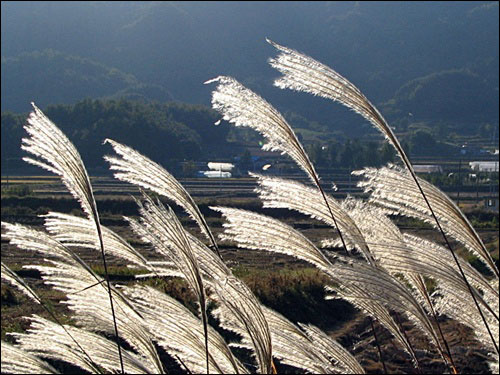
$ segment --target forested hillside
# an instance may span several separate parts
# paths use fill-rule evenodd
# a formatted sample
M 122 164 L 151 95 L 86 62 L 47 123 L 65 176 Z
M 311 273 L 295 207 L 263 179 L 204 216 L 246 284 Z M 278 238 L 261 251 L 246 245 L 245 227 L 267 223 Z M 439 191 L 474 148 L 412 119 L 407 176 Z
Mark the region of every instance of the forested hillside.
M 277 53 L 266 41 L 266 37 L 302 52 L 332 67 L 359 87 L 380 110 L 397 132 L 409 137 L 419 130 L 425 131 L 440 141 L 449 142 L 455 136 L 475 135 L 491 142 L 498 142 L 499 96 L 499 2 L 164 2 L 1 2 L 1 43 L 2 65 L 1 96 L 2 112 L 29 112 L 31 100 L 43 108 L 50 105 L 75 104 L 84 99 L 132 99 L 145 103 L 175 101 L 209 106 L 211 88 L 202 82 L 219 75 L 230 75 L 261 95 L 295 122 L 307 140 L 335 139 L 343 144 L 347 138 L 371 137 L 375 132 L 368 123 L 343 107 L 311 96 L 278 89 L 272 85 L 278 74 L 266 61 Z
M 86 99 L 74 105 L 55 105 L 46 107 L 45 114 L 64 131 L 81 152 L 84 163 L 91 168 L 104 167 L 103 155 L 110 152 L 109 146 L 100 146 L 105 138 L 110 138 L 128 145 L 166 166 L 175 166 L 178 161 L 227 156 L 226 137 L 230 127 L 224 121 L 218 127 L 212 125 L 219 118 L 213 110 L 197 105 L 170 103 L 162 104 L 156 103 L 148 104 L 126 100 L 110 100 L 104 101 Z M 24 154 L 20 148 L 21 139 L 27 135 L 23 128 L 27 114 L 15 114 L 3 111 L 1 119 L 2 133 L 1 141 L 2 168 L 6 166 L 10 168 L 23 165 L 21 158 Z

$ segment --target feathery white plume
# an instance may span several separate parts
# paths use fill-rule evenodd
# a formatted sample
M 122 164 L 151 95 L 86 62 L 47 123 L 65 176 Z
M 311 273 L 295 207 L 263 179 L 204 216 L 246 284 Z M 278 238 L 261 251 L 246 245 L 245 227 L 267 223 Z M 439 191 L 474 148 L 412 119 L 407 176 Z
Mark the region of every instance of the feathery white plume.
M 252 173 L 250 175 L 257 178 L 258 186 L 255 191 L 259 194 L 259 198 L 263 201 L 263 207 L 270 208 L 285 208 L 298 211 L 316 219 L 320 220 L 334 228 L 335 224 L 328 208 L 324 203 L 324 199 L 319 191 L 295 181 L 274 177 L 270 177 Z M 355 246 L 359 249 L 367 261 L 374 263 L 373 257 L 355 221 L 350 217 L 348 213 L 334 198 L 327 196 L 328 204 L 336 219 L 336 221 L 346 240 L 346 244 L 351 248 Z
M 389 165 L 380 169 L 366 168 L 352 173 L 364 177 L 358 184 L 366 193 L 370 193 L 370 201 L 387 209 L 387 213 L 403 215 L 417 218 L 436 227 L 436 224 L 426 203 L 417 187 L 413 182 L 412 177 L 408 172 L 394 165 Z M 427 197 L 444 231 L 450 236 L 464 244 L 466 248 L 474 253 L 498 276 L 498 271 L 490 255 L 479 236 L 465 216 L 452 200 L 436 187 L 424 180 L 418 178 L 419 182 Z
M 134 232 L 141 237 L 142 240 L 153 245 L 154 250 L 165 256 L 174 263 L 177 268 L 184 276 L 190 286 L 196 294 L 200 303 L 200 307 L 204 310 L 205 293 L 197 259 L 193 252 L 190 242 L 187 237 L 187 234 L 170 207 L 167 210 L 159 201 L 156 205 L 147 195 L 143 194 L 145 200 L 144 204 L 138 201 L 141 218 L 139 222 L 132 219 L 128 219 Z
M 490 364 L 493 368 L 498 367 L 499 356 L 493 344 L 490 336 L 481 319 L 478 318 L 475 305 L 469 292 L 464 292 L 448 282 L 440 282 L 433 294 L 436 309 L 439 313 L 443 314 L 471 328 L 476 338 L 481 344 L 486 349 L 490 352 L 491 360 Z M 482 310 L 492 334 L 495 337 L 499 338 L 499 324 L 497 319 L 487 310 L 483 308 Z M 494 297 L 489 293 L 485 293 L 484 298 L 493 311 L 499 312 L 499 301 L 498 297 Z M 492 287 L 498 289 L 498 281 L 495 281 Z
M 110 169 L 119 172 L 114 174 L 115 178 L 149 189 L 173 201 L 184 209 L 198 225 L 203 233 L 211 242 L 218 253 L 217 245 L 205 219 L 191 196 L 185 189 L 171 174 L 158 164 L 152 161 L 138 152 L 131 148 L 109 139 L 105 139 L 104 143 L 110 143 L 115 151 L 122 158 L 117 158 L 109 156 L 104 157 L 110 164 Z
M 3 341 L 1 343 L 1 365 L 2 373 L 23 374 L 59 374 L 59 372 L 50 365 L 36 356 L 18 347 Z
M 57 126 L 45 116 L 41 110 L 32 103 L 34 111 L 30 113 L 24 128 L 31 137 L 23 138 L 21 148 L 41 159 L 22 158 L 27 162 L 41 167 L 59 175 L 70 192 L 80 203 L 88 218 L 95 222 L 96 238 L 96 243 L 99 243 L 104 269 L 106 273 L 106 280 L 110 307 L 113 317 L 115 336 L 118 337 L 118 329 L 114 315 L 114 309 L 110 285 L 107 270 L 106 258 L 98 212 L 89 177 L 81 158 L 75 147 Z M 118 352 L 120 356 L 121 348 L 117 339 Z
M 315 374 L 329 374 L 336 373 L 336 367 L 330 362 L 329 358 L 318 352 L 308 336 L 298 327 L 280 314 L 264 306 L 263 311 L 270 330 L 273 348 L 273 357 L 278 358 L 282 363 L 302 369 Z
M 73 326 L 65 325 L 64 329 L 59 325 L 33 314 L 29 319 L 32 323 L 26 333 L 12 333 L 21 348 L 38 356 L 56 360 L 61 360 L 83 369 L 92 373 L 101 373 L 103 369 L 113 372 L 119 372 L 121 368 L 120 362 L 115 343 L 101 336 Z M 156 370 L 147 366 L 140 357 L 129 351 L 123 350 L 122 352 L 125 372 L 141 374 L 151 373 Z M 83 348 L 92 360 L 92 362 L 84 355 L 67 334 L 67 330 Z
M 207 370 L 204 365 L 205 357 L 205 350 L 204 337 L 202 333 L 202 322 L 180 303 L 171 297 L 150 287 L 137 286 L 125 289 L 125 294 L 133 300 L 135 305 L 140 311 L 151 333 L 157 342 L 174 358 L 179 357 L 186 366 L 194 373 L 203 373 Z M 209 359 L 210 373 L 248 373 L 247 369 L 235 358 L 224 340 L 213 328 L 209 326 L 209 340 L 210 354 Z
M 369 101 L 356 86 L 331 68 L 309 57 L 294 50 L 280 45 L 268 39 L 265 40 L 281 52 L 277 57 L 269 60 L 271 66 L 281 72 L 283 76 L 275 81 L 275 86 L 283 89 L 288 88 L 297 91 L 302 91 L 338 102 L 358 113 L 380 130 L 384 135 L 397 150 L 401 158 L 411 166 L 402 148 L 392 130 L 378 110 Z
M 273 356 L 277 357 L 282 363 L 297 367 L 316 374 L 348 373 L 357 374 L 365 374 L 364 370 L 354 357 L 335 341 L 327 336 L 324 332 L 313 326 L 306 326 L 299 323 L 303 330 L 278 313 L 264 306 L 263 310 L 270 328 L 273 345 Z
M 184 229 L 170 207 L 167 209 L 159 202 L 156 206 L 151 199 L 143 193 L 145 204 L 143 205 L 138 201 L 141 218 L 140 223 L 129 219 L 132 229 L 145 241 L 152 244 L 155 249 L 173 262 L 177 268 L 184 276 L 189 285 L 195 293 L 197 297 L 201 311 L 206 343 L 207 371 L 209 366 L 208 335 L 208 325 L 206 313 L 206 297 L 202 278 L 196 257 L 192 249 L 191 244 Z
M 239 333 L 247 336 L 252 343 L 260 366 L 265 371 L 270 370 L 271 347 L 267 325 L 260 309 L 258 301 L 246 285 L 233 277 L 231 271 L 202 243 L 193 236 L 185 232 L 173 213 L 166 210 L 161 204 L 155 206 L 149 197 L 145 197 L 147 205 L 139 207 L 142 218 L 140 223 L 132 219 L 128 219 L 134 232 L 153 245 L 155 250 L 166 256 L 174 262 L 182 275 L 200 298 L 200 303 L 203 313 L 204 297 L 202 279 L 208 282 L 216 292 L 218 301 L 222 304 L 224 312 L 220 314 L 226 321 L 230 320 L 243 329 Z
M 10 224 L 2 222 L 2 227 L 6 230 L 4 237 L 9 239 L 11 243 L 23 249 L 40 253 L 50 265 L 46 266 L 25 266 L 25 268 L 39 270 L 45 283 L 66 294 L 68 300 L 61 302 L 68 305 L 69 309 L 76 312 L 75 319 L 78 323 L 90 330 L 114 333 L 114 318 L 120 326 L 120 337 L 124 338 L 130 345 L 140 353 L 145 363 L 156 372 L 163 372 L 163 367 L 155 348 L 140 316 L 125 296 L 112 287 L 111 291 L 116 306 L 115 317 L 109 309 L 108 290 L 104 280 L 96 274 L 71 250 L 47 234 L 18 224 Z
M 473 292 L 468 283 L 461 267 L 440 223 L 439 215 L 434 212 L 434 206 L 427 197 L 415 173 L 412 165 L 392 130 L 378 110 L 373 106 L 357 87 L 333 70 L 309 57 L 291 49 L 281 46 L 267 39 L 270 44 L 282 52 L 277 58 L 270 60 L 270 64 L 285 76 L 275 81 L 275 85 L 282 88 L 290 88 L 294 90 L 307 92 L 339 102 L 358 113 L 374 125 L 386 137 L 396 150 L 404 163 L 413 181 L 407 187 L 414 186 L 418 189 L 431 215 L 442 234 L 471 294 L 474 298 Z M 494 272 L 498 279 L 499 273 L 491 259 L 488 259 L 488 265 Z M 484 249 L 482 256 L 488 257 L 486 249 Z M 474 299 L 478 311 L 481 315 L 481 310 Z M 495 342 L 496 349 L 498 353 L 498 348 Z M 491 338 L 494 342 L 493 335 Z
M 45 218 L 45 228 L 59 241 L 70 247 L 82 247 L 100 250 L 96 248 L 93 222 L 87 219 L 71 215 L 54 212 L 49 212 L 47 215 L 40 215 Z M 104 245 L 108 253 L 128 261 L 138 266 L 142 267 L 151 268 L 146 258 L 135 249 L 123 238 L 108 228 L 101 226 Z
M 352 261 L 352 259 L 344 259 L 344 264 L 332 264 L 311 241 L 289 226 L 277 220 L 245 210 L 222 207 L 210 207 L 216 211 L 221 212 L 228 222 L 224 223 L 225 231 L 220 235 L 221 240 L 235 241 L 238 247 L 276 252 L 293 256 L 311 263 L 327 274 L 339 287 L 338 291 L 339 295 L 378 320 L 391 331 L 409 353 L 412 353 L 411 347 L 387 310 L 388 306 L 402 312 L 407 312 L 427 330 L 432 332 L 432 328 L 420 306 L 406 288 L 388 274 L 377 268 Z
M 365 374 L 364 370 L 357 360 L 344 348 L 341 345 L 318 328 L 310 324 L 306 325 L 299 323 L 300 327 L 306 332 L 316 350 L 322 353 L 330 359 L 335 361 L 337 365 L 340 369 L 340 373 L 345 374 Z
M 220 236 L 221 241 L 230 240 L 236 242 L 239 247 L 258 250 L 264 250 L 272 252 L 278 252 L 302 259 L 322 269 L 328 269 L 330 263 L 326 257 L 320 252 L 312 242 L 289 226 L 275 219 L 249 211 L 225 207 L 209 207 L 215 211 L 220 212 L 227 222 L 223 224 L 225 230 Z
M 44 115 L 42 111 L 32 103 L 34 111 L 30 113 L 24 128 L 30 136 L 29 138 L 23 138 L 21 148 L 41 159 L 41 160 L 25 157 L 22 159 L 31 164 L 39 166 L 60 176 L 63 182 L 71 193 L 80 203 L 83 209 L 89 218 L 93 218 L 98 226 L 98 215 L 89 177 L 78 152 L 74 146 L 58 127 Z
M 232 123 L 236 126 L 249 127 L 257 131 L 267 139 L 268 143 L 263 145 L 263 150 L 276 151 L 289 155 L 307 174 L 313 182 L 317 182 L 317 175 L 311 162 L 290 126 L 279 112 L 266 101 L 231 77 L 220 76 L 204 83 L 206 84 L 217 82 L 217 87 L 212 94 L 212 107 L 223 115 L 223 119 Z
M 248 287 L 240 280 L 233 276 L 229 276 L 215 285 L 216 298 L 219 303 L 219 307 L 213 312 L 220 320 L 221 326 L 242 336 L 242 342 L 244 346 L 253 348 L 258 366 L 258 372 L 267 374 L 273 373 L 274 365 L 272 361 L 272 346 L 271 335 L 268 324 L 263 313 L 260 303 Z

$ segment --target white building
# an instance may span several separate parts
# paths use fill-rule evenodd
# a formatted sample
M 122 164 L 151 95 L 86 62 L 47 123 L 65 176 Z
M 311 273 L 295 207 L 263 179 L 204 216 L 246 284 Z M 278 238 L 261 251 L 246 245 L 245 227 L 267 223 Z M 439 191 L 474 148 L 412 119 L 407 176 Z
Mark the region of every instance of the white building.
M 499 170 L 499 162 L 497 161 L 471 161 L 473 162 L 469 162 L 469 164 L 472 170 L 480 172 L 498 172 Z
M 413 165 L 414 171 L 417 173 L 442 173 L 443 171 L 441 166 L 439 165 Z
M 204 171 L 203 174 L 205 177 L 212 178 L 229 178 L 231 177 L 231 173 L 230 172 L 218 171 L 213 170 L 209 171 Z
M 208 171 L 200 171 L 199 173 L 209 178 L 229 178 L 233 175 L 229 172 L 234 168 L 234 164 L 229 163 L 209 162 L 207 165 L 210 170 Z

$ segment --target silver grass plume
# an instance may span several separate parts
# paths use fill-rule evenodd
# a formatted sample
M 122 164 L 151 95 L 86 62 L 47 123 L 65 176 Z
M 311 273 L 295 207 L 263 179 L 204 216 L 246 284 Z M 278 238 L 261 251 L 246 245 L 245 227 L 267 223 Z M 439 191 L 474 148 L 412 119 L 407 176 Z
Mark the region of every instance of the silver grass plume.
M 325 272 L 337 282 L 344 284 L 364 286 L 366 291 L 373 291 L 371 299 L 383 301 L 387 305 L 400 311 L 409 312 L 419 319 L 426 329 L 429 329 L 429 322 L 422 314 L 420 306 L 403 286 L 388 274 L 379 269 L 353 261 L 343 260 L 344 264 L 332 264 L 311 241 L 289 226 L 275 219 L 248 211 L 223 207 L 210 207 L 216 211 L 221 212 L 228 222 L 224 224 L 224 233 L 220 235 L 222 241 L 234 241 L 238 246 L 250 249 L 263 250 L 290 255 L 308 261 Z
M 341 373 L 346 374 L 350 373 L 353 374 L 364 374 L 365 372 L 359 363 L 346 349 L 320 329 L 310 324 L 306 325 L 299 323 L 300 327 L 304 330 L 312 342 L 317 351 L 321 352 L 326 356 L 336 361 L 341 370 Z
M 132 230 L 145 242 L 153 245 L 154 250 L 174 263 L 176 267 L 182 274 L 196 295 L 200 304 L 201 310 L 205 307 L 202 303 L 205 299 L 205 293 L 197 259 L 192 249 L 190 241 L 188 239 L 187 234 L 170 207 L 166 208 L 158 201 L 156 205 L 147 195 L 143 194 L 144 204 L 137 200 L 141 217 L 139 221 L 128 218 Z
M 269 346 L 268 339 L 269 335 L 267 326 L 260 304 L 247 285 L 234 278 L 231 271 L 214 252 L 210 251 L 205 244 L 192 235 L 186 232 L 187 237 L 190 242 L 193 252 L 197 260 L 204 284 L 211 287 L 214 292 L 210 297 L 218 303 L 219 307 L 215 313 L 220 317 L 222 327 L 237 333 L 243 337 L 243 341 L 248 343 L 248 347 L 256 353 L 260 368 L 269 368 L 267 361 L 269 357 L 266 351 Z M 178 268 L 156 262 L 151 262 L 157 272 L 170 276 L 181 277 L 186 277 Z M 226 297 L 223 290 L 227 287 L 228 280 L 233 280 L 237 287 L 227 289 L 232 293 L 232 298 Z M 136 225 L 133 219 L 126 218 L 132 226 Z M 237 305 L 233 301 L 241 301 Z
M 422 259 L 413 259 L 411 251 L 398 227 L 385 215 L 385 211 L 380 208 L 353 198 L 349 198 L 343 201 L 342 206 L 358 224 L 360 229 L 376 259 L 378 264 L 395 276 L 402 275 L 412 287 L 411 291 L 417 301 L 425 308 L 432 313 L 434 319 L 444 346 L 442 346 L 440 341 L 434 341 L 435 335 L 428 335 L 434 343 L 446 364 L 448 362 L 454 371 L 455 364 L 437 317 L 436 313 L 422 275 L 429 275 L 429 271 L 436 275 L 435 269 L 432 263 L 431 256 L 426 257 L 426 247 L 422 245 Z M 464 284 L 463 280 L 453 266 L 449 264 L 446 270 L 459 276 L 459 281 Z M 445 252 L 444 256 L 448 263 L 451 259 L 449 252 Z
M 2 222 L 2 227 L 6 230 L 4 237 L 9 239 L 10 243 L 23 249 L 40 253 L 49 265 L 44 266 L 38 265 L 23 267 L 30 269 L 36 269 L 41 272 L 44 283 L 66 294 L 67 300 L 62 303 L 68 304 L 68 308 L 76 313 L 75 320 L 82 326 L 93 331 L 114 333 L 115 320 L 121 324 L 120 336 L 139 352 L 145 363 L 156 372 L 162 372 L 163 368 L 157 352 L 145 327 L 140 315 L 126 297 L 114 288 L 110 288 L 116 305 L 116 315 L 111 314 L 107 301 L 108 290 L 103 279 L 93 272 L 73 251 L 45 233 L 17 224 L 10 224 Z
M 366 193 L 370 193 L 370 201 L 387 209 L 387 214 L 398 214 L 417 218 L 436 227 L 430 211 L 416 186 L 412 182 L 412 177 L 408 172 L 394 165 L 389 165 L 380 169 L 366 168 L 352 173 L 364 177 L 358 184 Z M 477 255 L 498 278 L 498 271 L 490 255 L 479 236 L 463 213 L 450 198 L 436 187 L 424 180 L 418 179 L 444 231 L 453 238 L 465 245 L 467 249 Z
M 153 191 L 173 201 L 184 209 L 189 215 L 198 225 L 203 233 L 211 243 L 214 249 L 220 257 L 219 249 L 206 221 L 190 194 L 185 189 L 171 174 L 158 164 L 152 161 L 135 150 L 110 139 L 106 139 L 103 143 L 109 143 L 120 157 L 103 156 L 110 164 L 110 169 L 118 172 L 113 176 L 122 181 L 128 182 Z
M 498 355 L 498 346 L 488 323 L 488 319 L 481 308 L 479 299 L 467 277 L 459 259 L 455 254 L 444 232 L 466 245 L 467 249 L 477 254 L 493 272 L 498 277 L 498 271 L 488 251 L 470 223 L 453 201 L 433 185 L 416 177 L 412 171 L 408 172 L 393 165 L 379 169 L 369 168 L 353 172 L 353 174 L 366 176 L 367 181 L 359 181 L 358 186 L 363 187 L 366 192 L 371 192 L 370 201 L 387 209 L 387 213 L 404 215 L 418 218 L 436 227 L 441 232 L 461 276 L 488 333 Z M 498 325 L 498 314 L 492 313 L 496 319 Z M 416 186 L 412 183 L 412 179 L 416 182 Z
M 390 276 L 375 268 L 368 265 L 361 268 L 360 264 L 355 269 L 353 264 L 341 265 L 333 265 L 310 240 L 292 228 L 278 220 L 248 211 L 223 207 L 210 207 L 216 211 L 221 212 L 227 221 L 224 225 L 225 231 L 219 236 L 222 241 L 233 241 L 240 247 L 248 249 L 263 250 L 289 255 L 306 261 L 314 265 L 331 277 L 333 281 L 342 287 L 337 291 L 341 296 L 369 315 L 380 321 L 396 338 L 409 354 L 413 352 L 410 345 L 389 313 L 386 305 L 404 312 L 409 311 L 421 321 L 423 326 L 430 329 L 427 320 L 418 304 L 409 294 L 409 292 Z
M 23 160 L 59 175 L 70 192 L 80 203 L 88 218 L 95 221 L 96 239 L 100 246 L 108 291 L 109 302 L 113 318 L 116 341 L 118 352 L 121 358 L 121 348 L 118 339 L 118 329 L 114 315 L 114 309 L 106 262 L 105 251 L 102 239 L 99 216 L 89 177 L 79 153 L 74 146 L 64 134 L 35 104 L 31 103 L 34 110 L 30 114 L 24 127 L 30 137 L 22 139 L 22 149 L 32 154 L 40 159 L 24 157 Z
M 48 232 L 56 239 L 67 246 L 72 247 L 81 247 L 100 250 L 96 247 L 93 221 L 72 215 L 54 212 L 50 212 L 40 216 L 45 218 L 44 225 Z M 126 240 L 110 229 L 101 225 L 102 231 L 103 241 L 108 253 L 125 260 L 137 266 L 151 270 L 153 270 L 148 260 L 128 243 Z
M 95 364 L 89 355 L 85 350 L 80 344 L 63 325 L 55 315 L 49 307 L 47 307 L 43 300 L 37 295 L 27 283 L 7 266 L 2 262 L 1 265 L 1 278 L 19 290 L 25 295 L 29 298 L 42 306 L 45 310 L 59 325 L 65 333 L 72 341 L 75 346 L 79 349 L 81 354 L 87 358 L 90 364 L 91 362 L 96 368 Z
M 407 165 L 411 165 L 392 130 L 380 113 L 361 92 L 358 88 L 338 73 L 329 67 L 309 57 L 294 50 L 280 45 L 268 39 L 265 40 L 281 52 L 277 57 L 269 60 L 271 66 L 281 72 L 283 76 L 275 81 L 274 85 L 283 89 L 288 88 L 297 91 L 302 91 L 318 96 L 338 102 L 361 115 L 376 127 L 389 141 L 396 149 L 401 157 Z
M 250 175 L 257 178 L 258 188 L 255 189 L 265 208 L 285 208 L 298 211 L 315 219 L 320 220 L 334 228 L 335 224 L 329 211 L 319 191 L 296 181 L 250 173 Z M 350 247 L 357 247 L 369 263 L 374 264 L 374 259 L 355 221 L 350 217 L 348 212 L 333 198 L 327 195 L 328 205 L 336 218 L 337 223 L 344 236 L 346 244 Z
M 220 236 L 221 241 L 234 241 L 240 247 L 257 250 L 263 250 L 273 252 L 278 252 L 302 259 L 312 264 L 321 269 L 327 269 L 332 265 L 329 261 L 316 247 L 311 241 L 289 226 L 275 219 L 249 211 L 225 207 L 210 207 L 213 211 L 220 212 L 227 221 L 223 225 L 224 231 Z
M 419 273 L 424 274 L 437 280 L 445 282 L 462 291 L 463 293 L 467 293 L 468 289 L 460 275 L 453 266 L 451 258 L 448 251 L 441 246 L 431 241 L 415 236 L 408 234 L 404 234 L 404 239 L 406 246 L 406 262 L 404 262 L 404 267 L 420 271 Z M 487 304 L 481 295 L 489 294 L 493 298 L 498 300 L 499 296 L 499 292 L 480 273 L 464 260 L 460 259 L 461 265 L 468 279 L 473 287 L 482 292 L 480 293 L 476 292 L 476 298 L 484 304 Z M 389 250 L 394 258 L 401 258 L 401 249 L 394 249 L 394 253 Z M 489 310 L 495 311 L 490 308 Z
M 290 126 L 279 112 L 261 97 L 242 85 L 232 77 L 220 76 L 204 83 L 207 84 L 216 82 L 218 84 L 216 89 L 212 93 L 212 107 L 223 115 L 223 119 L 233 124 L 238 127 L 249 127 L 255 130 L 264 136 L 268 142 L 262 146 L 262 150 L 274 151 L 278 151 L 289 156 L 302 168 L 315 184 L 317 180 L 317 175 L 314 168 L 301 144 Z
M 464 273 L 439 221 L 415 173 L 412 165 L 392 130 L 378 110 L 373 106 L 357 87 L 332 69 L 303 54 L 273 42 L 266 40 L 282 53 L 275 59 L 271 59 L 270 64 L 285 76 L 275 81 L 275 85 L 281 88 L 290 88 L 294 90 L 307 92 L 339 102 L 358 113 L 374 125 L 386 137 L 396 150 L 409 172 L 414 182 L 426 204 L 451 253 L 460 273 L 468 287 L 477 309 L 488 331 L 490 331 L 482 312 Z M 492 334 L 491 339 L 498 354 L 498 346 Z M 498 277 L 498 270 L 493 266 L 494 271 Z
M 211 251 L 200 241 L 192 235 L 186 232 L 193 251 L 197 259 L 204 284 L 211 287 L 215 293 L 211 294 L 210 298 L 214 299 L 220 306 L 216 313 L 221 320 L 221 325 L 225 328 L 233 331 L 242 336 L 244 341 L 250 344 L 247 346 L 256 353 L 269 346 L 267 342 L 267 324 L 262 318 L 263 315 L 260 304 L 246 284 L 239 282 L 237 288 L 231 288 L 230 290 L 233 294 L 233 300 L 239 300 L 240 304 L 233 304 L 230 299 L 220 297 L 219 294 L 223 294 L 221 285 L 225 286 L 228 281 L 234 279 L 231 270 Z M 163 265 L 158 265 L 156 269 L 159 273 L 165 270 L 165 275 L 180 277 L 185 277 L 185 275 L 177 269 L 165 269 Z M 260 358 L 261 368 L 266 368 L 265 359 L 269 357 L 265 353 L 256 355 Z M 130 222 L 134 219 L 128 219 Z
M 402 274 L 411 285 L 416 290 L 415 297 L 420 300 L 422 305 L 432 308 L 429 304 L 428 294 L 422 279 L 421 274 L 427 274 L 433 270 L 431 264 L 428 269 L 417 261 L 413 260 L 413 268 L 412 264 L 411 250 L 407 247 L 403 235 L 397 226 L 386 216 L 385 211 L 380 208 L 356 199 L 348 198 L 342 202 L 342 206 L 357 224 L 376 259 L 379 266 L 381 266 L 393 275 Z M 323 241 L 323 244 L 329 244 L 329 241 Z M 421 273 L 423 267 L 426 272 Z
M 273 348 L 273 357 L 278 358 L 281 363 L 299 368 L 311 373 L 320 374 L 331 374 L 336 373 L 336 368 L 329 360 L 329 359 L 317 351 L 308 336 L 298 327 L 280 314 L 268 308 L 263 306 L 263 311 L 270 330 Z
M 10 333 L 9 335 L 15 338 L 20 348 L 35 355 L 46 358 L 64 361 L 92 373 L 102 373 L 103 369 L 107 371 L 116 372 L 120 371 L 120 360 L 117 354 L 114 343 L 104 337 L 79 328 L 67 325 L 63 327 L 36 315 L 29 318 L 30 328 L 24 333 Z M 135 373 L 140 374 L 151 373 L 156 370 L 147 366 L 138 355 L 123 349 L 124 369 L 126 373 Z M 91 363 L 88 359 L 68 336 L 66 330 L 78 341 L 93 360 Z
M 223 115 L 223 119 L 228 121 L 236 126 L 250 127 L 262 134 L 269 141 L 261 147 L 265 150 L 276 151 L 289 155 L 306 173 L 319 190 L 341 240 L 346 254 L 348 251 L 344 239 L 320 182 L 318 176 L 303 147 L 290 126 L 279 112 L 261 97 L 242 85 L 232 77 L 220 76 L 204 83 L 218 82 L 217 88 L 212 92 L 212 107 Z
M 206 357 L 207 374 L 209 370 L 208 329 L 206 310 L 206 297 L 202 278 L 197 260 L 187 236 L 186 232 L 170 207 L 167 209 L 158 201 L 157 205 L 146 195 L 143 192 L 143 197 L 145 201 L 144 205 L 137 200 L 141 217 L 140 222 L 129 220 L 133 231 L 145 241 L 152 244 L 156 251 L 165 256 L 174 263 L 177 268 L 184 276 L 189 285 L 196 294 L 200 307 L 205 337 Z
M 355 374 L 364 374 L 364 370 L 354 357 L 334 340 L 328 337 L 325 333 L 313 326 L 304 326 L 299 323 L 301 329 L 286 318 L 280 314 L 264 306 L 263 310 L 270 328 L 273 345 L 273 356 L 279 358 L 282 363 L 303 369 L 312 373 L 318 373 L 328 374 L 332 373 Z
M 440 282 L 437 286 L 433 296 L 435 302 L 436 310 L 440 313 L 449 317 L 471 328 L 475 337 L 489 353 L 491 360 L 489 364 L 493 369 L 498 368 L 499 357 L 495 347 L 491 339 L 490 333 L 475 312 L 475 305 L 470 293 L 466 293 L 447 282 Z M 484 315 L 488 322 L 490 330 L 495 337 L 499 337 L 499 325 L 498 321 L 489 310 L 485 310 Z M 483 296 L 487 304 L 491 306 L 493 311 L 499 312 L 499 299 L 490 293 L 485 293 Z M 492 282 L 492 287 L 498 289 L 498 281 Z
M 214 286 L 216 282 L 224 279 L 228 276 L 232 274 L 231 270 L 227 267 L 223 261 L 200 240 L 190 233 L 186 232 L 189 241 L 193 252 L 197 260 L 204 284 L 208 286 Z M 177 268 L 174 262 L 170 261 L 148 261 L 148 265 L 154 271 L 148 274 L 136 275 L 137 279 L 162 276 L 171 277 L 178 277 L 182 278 L 186 276 Z M 125 217 L 126 220 L 133 225 L 134 219 Z
M 91 186 L 90 180 L 81 158 L 78 152 L 74 146 L 59 128 L 51 121 L 44 114 L 34 103 L 31 103 L 34 110 L 30 114 L 24 128 L 31 137 L 22 139 L 22 149 L 41 159 L 35 159 L 28 157 L 23 157 L 23 160 L 29 163 L 40 167 L 60 176 L 63 182 L 71 193 L 80 203 L 82 208 L 89 218 L 94 218 L 98 227 L 98 214 Z
M 194 373 L 205 373 L 206 367 L 202 365 L 205 359 L 205 347 L 203 334 L 201 334 L 202 322 L 185 307 L 173 298 L 150 287 L 142 286 L 136 286 L 132 288 L 126 288 L 124 293 L 129 296 L 141 313 L 151 333 L 159 344 L 174 358 L 179 358 Z M 210 373 L 248 373 L 247 369 L 235 358 L 224 340 L 213 328 L 209 326 L 209 339 L 210 351 L 209 355 Z
M 258 366 L 258 372 L 268 374 L 276 372 L 272 358 L 272 342 L 269 327 L 261 307 L 260 303 L 250 289 L 239 279 L 231 275 L 216 284 L 215 287 L 216 300 L 219 304 L 218 308 L 212 312 L 219 318 L 221 326 L 227 329 L 237 333 L 242 337 L 242 342 L 243 346 L 253 348 Z
M 18 347 L 3 341 L 1 343 L 1 365 L 2 373 L 25 374 L 59 374 L 59 372 L 50 365 L 36 356 Z
M 344 264 L 335 263 L 327 273 L 335 281 L 341 283 L 337 294 L 355 305 L 358 303 L 357 299 L 366 298 L 367 293 L 371 299 L 379 301 L 387 307 L 406 316 L 418 328 L 435 343 L 439 345 L 439 339 L 425 311 L 419 302 L 409 290 L 396 278 L 392 276 L 382 268 L 378 267 L 374 267 L 342 256 L 338 256 L 339 261 L 342 261 Z M 412 349 L 409 353 L 414 354 Z
M 271 353 L 268 328 L 259 303 L 251 291 L 245 284 L 234 278 L 230 269 L 211 251 L 199 240 L 194 236 L 185 232 L 188 241 L 199 268 L 204 284 L 208 285 L 216 292 L 210 297 L 214 299 L 222 306 L 218 309 L 222 324 L 225 328 L 234 330 L 245 338 L 251 345 L 255 352 L 261 369 L 266 372 L 268 368 L 273 366 L 268 364 Z M 129 222 L 133 231 L 142 236 L 142 239 L 155 245 L 153 249 L 170 258 L 171 254 L 163 247 L 171 241 L 168 236 L 166 231 L 160 232 L 161 240 L 154 240 L 154 236 L 145 232 L 143 225 L 130 218 L 126 218 Z M 175 270 L 165 270 L 169 275 L 187 278 L 188 275 L 180 264 Z M 155 268 L 161 272 L 162 266 Z M 233 284 L 238 284 L 235 288 Z

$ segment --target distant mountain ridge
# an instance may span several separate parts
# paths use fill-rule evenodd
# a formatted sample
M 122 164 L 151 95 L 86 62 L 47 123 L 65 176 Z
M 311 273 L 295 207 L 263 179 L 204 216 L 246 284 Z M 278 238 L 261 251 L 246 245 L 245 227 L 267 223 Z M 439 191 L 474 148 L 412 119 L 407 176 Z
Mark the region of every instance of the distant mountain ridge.
M 357 85 L 375 105 L 382 107 L 389 121 L 396 126 L 407 126 L 409 112 L 431 126 L 445 122 L 449 128 L 468 126 L 478 129 L 484 122 L 498 126 L 498 65 L 499 57 L 498 2 L 172 2 L 49 2 L 2 2 L 1 26 L 2 78 L 2 110 L 25 111 L 35 95 L 42 104 L 74 103 L 86 97 L 121 97 L 163 101 L 172 100 L 209 105 L 211 88 L 202 83 L 220 74 L 233 76 L 264 97 L 283 112 L 294 111 L 311 121 L 358 136 L 372 130 L 364 121 L 344 108 L 310 96 L 276 89 L 271 83 L 279 74 L 268 65 L 267 59 L 277 54 L 265 41 L 265 37 L 305 53 L 333 68 Z M 50 59 L 42 52 L 37 59 L 35 51 L 59 51 Z
M 86 97 L 97 98 L 121 98 L 145 100 L 145 101 L 156 100 L 163 102 L 173 100 L 172 95 L 162 87 L 158 85 L 142 83 L 134 76 L 96 62 L 90 59 L 77 56 L 68 55 L 58 51 L 48 49 L 40 52 L 24 53 L 16 57 L 2 58 L 2 73 L 1 100 L 2 110 L 6 109 L 20 112 L 29 108 L 29 101 L 36 101 L 39 105 L 44 106 L 55 103 L 60 104 L 72 104 Z

